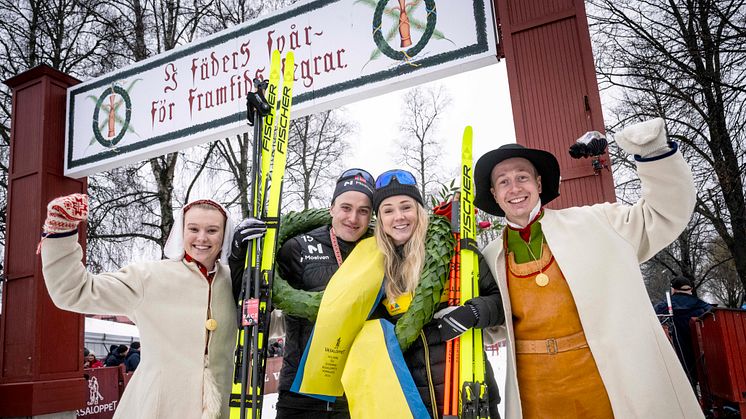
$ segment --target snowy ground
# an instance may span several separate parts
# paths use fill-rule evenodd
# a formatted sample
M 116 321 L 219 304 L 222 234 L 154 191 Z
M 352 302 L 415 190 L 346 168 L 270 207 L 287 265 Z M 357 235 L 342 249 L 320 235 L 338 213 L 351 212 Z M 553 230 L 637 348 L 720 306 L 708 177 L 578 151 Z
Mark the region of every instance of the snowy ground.
M 278 394 L 276 393 L 265 394 L 263 402 L 264 402 L 264 408 L 262 412 L 262 419 L 271 419 L 275 418 L 276 414 L 276 405 Z
M 496 355 L 493 355 L 491 351 L 488 352 L 488 357 L 494 371 L 496 380 L 500 388 L 500 394 L 504 395 L 504 386 L 506 370 L 506 354 L 507 352 L 503 346 Z M 278 395 L 275 393 L 267 394 L 264 398 L 264 405 L 265 407 L 262 413 L 262 419 L 273 419 L 276 415 L 276 411 L 275 407 Z M 504 406 L 501 402 L 499 409 L 501 417 L 504 417 Z

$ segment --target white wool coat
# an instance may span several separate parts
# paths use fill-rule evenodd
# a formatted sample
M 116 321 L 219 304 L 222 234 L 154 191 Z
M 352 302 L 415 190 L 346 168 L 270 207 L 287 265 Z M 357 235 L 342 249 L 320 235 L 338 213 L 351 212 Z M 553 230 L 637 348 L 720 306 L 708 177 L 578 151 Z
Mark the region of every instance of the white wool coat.
M 570 287 L 588 343 L 607 391 L 615 418 L 702 418 L 703 414 L 680 364 L 655 315 L 644 284 L 639 264 L 649 259 L 675 239 L 687 225 L 693 210 L 696 196 L 690 170 L 680 152 L 657 160 L 637 163 L 639 177 L 642 183 L 642 198 L 633 206 L 607 203 L 559 210 L 546 210 L 540 222 L 546 240 Z M 485 249 L 484 255 L 501 290 L 507 325 L 502 329 L 509 350 L 505 394 L 505 417 L 509 419 L 523 418 L 515 366 L 516 362 L 510 299 L 506 279 L 505 253 L 501 236 Z
M 194 262 L 164 260 L 130 265 L 116 272 L 95 275 L 87 272 L 81 261 L 83 251 L 77 242 L 77 234 L 66 237 L 45 239 L 42 243 L 43 273 L 50 296 L 58 307 L 75 312 L 95 314 L 119 314 L 128 316 L 138 326 L 142 345 L 142 360 L 127 387 L 117 407 L 115 418 L 200 418 L 202 414 L 205 354 L 205 346 L 208 336 L 205 323 L 209 306 L 213 318 L 218 321 L 218 328 L 210 334 L 208 347 L 209 367 L 215 378 L 220 396 L 221 417 L 229 418 L 228 398 L 230 393 L 233 365 L 233 350 L 237 334 L 236 318 L 229 272 L 226 266 L 220 264 L 210 286 Z

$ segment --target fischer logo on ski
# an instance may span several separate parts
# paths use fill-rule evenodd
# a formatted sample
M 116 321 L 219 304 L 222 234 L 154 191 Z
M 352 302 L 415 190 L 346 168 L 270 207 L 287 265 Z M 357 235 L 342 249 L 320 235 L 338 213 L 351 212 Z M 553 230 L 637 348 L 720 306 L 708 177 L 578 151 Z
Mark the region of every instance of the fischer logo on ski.
M 472 175 L 472 140 L 473 134 L 471 126 L 467 126 L 464 131 L 462 142 L 462 160 L 460 206 L 460 292 L 461 301 L 465 302 L 479 295 L 479 269 L 476 239 L 476 222 L 473 203 L 474 195 L 474 187 Z M 470 329 L 460 336 L 459 358 L 460 366 L 460 374 L 459 417 L 464 418 L 489 418 L 489 405 L 486 384 L 484 376 L 485 364 L 482 335 L 482 329 Z
M 263 405 L 268 335 L 271 316 L 271 294 L 275 255 L 278 239 L 281 192 L 287 157 L 287 148 L 292 98 L 294 56 L 292 51 L 288 52 L 285 58 L 279 117 L 276 112 L 282 62 L 280 52 L 275 50 L 272 54 L 269 82 L 266 86 L 268 111 L 255 123 L 252 172 L 252 203 L 249 216 L 263 219 L 267 226 L 265 237 L 250 241 L 243 278 L 241 312 L 242 328 L 239 332 L 236 371 L 230 403 L 232 417 L 246 418 L 249 410 L 252 418 L 260 418 Z M 258 105 L 253 113 L 260 114 Z M 251 113 L 251 102 L 248 109 Z

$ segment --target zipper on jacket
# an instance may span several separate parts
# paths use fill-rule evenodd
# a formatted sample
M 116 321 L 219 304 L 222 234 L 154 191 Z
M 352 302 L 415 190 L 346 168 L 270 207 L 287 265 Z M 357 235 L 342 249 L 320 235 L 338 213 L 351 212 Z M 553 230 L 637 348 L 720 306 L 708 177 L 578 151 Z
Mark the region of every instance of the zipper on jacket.
M 208 279 L 208 298 L 207 303 L 208 303 L 206 316 L 206 320 L 211 318 L 211 301 L 212 281 Z M 206 334 L 205 339 L 205 348 L 204 353 L 206 356 L 209 352 L 209 344 L 211 336 L 211 331 L 205 327 Z
M 425 365 L 427 373 L 427 378 L 430 395 L 431 406 L 433 414 L 433 419 L 438 419 L 439 415 L 437 403 L 432 379 L 432 375 L 430 365 L 429 347 L 425 336 L 424 331 L 420 330 L 420 336 L 423 343 L 424 352 L 425 360 Z

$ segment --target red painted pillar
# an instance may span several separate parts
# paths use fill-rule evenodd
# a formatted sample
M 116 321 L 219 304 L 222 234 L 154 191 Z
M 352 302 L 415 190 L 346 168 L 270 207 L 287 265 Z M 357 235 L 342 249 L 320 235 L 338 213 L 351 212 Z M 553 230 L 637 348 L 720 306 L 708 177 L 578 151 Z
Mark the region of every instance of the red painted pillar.
M 55 308 L 48 294 L 42 275 L 40 257 L 35 253 L 46 214 L 46 204 L 54 197 L 77 192 L 85 194 L 88 180 L 63 177 L 63 161 L 65 146 L 65 123 L 66 89 L 80 81 L 47 66 L 39 66 L 5 81 L 12 90 L 12 118 L 5 260 L 5 276 L 0 324 L 0 416 L 30 416 L 75 410 L 84 406 L 88 396 L 87 384 L 83 377 L 82 356 L 84 316 Z M 85 246 L 85 231 L 81 244 Z
M 493 0 L 497 10 L 497 19 L 502 37 L 501 48 L 505 56 L 517 142 L 529 147 L 539 148 L 552 152 L 559 161 L 562 179 L 559 198 L 550 204 L 551 209 L 615 201 L 615 193 L 611 171 L 604 169 L 595 172 L 591 159 L 572 159 L 568 153 L 569 147 L 586 131 L 605 131 L 586 13 L 583 0 Z M 603 157 L 608 165 L 610 157 L 606 153 Z

